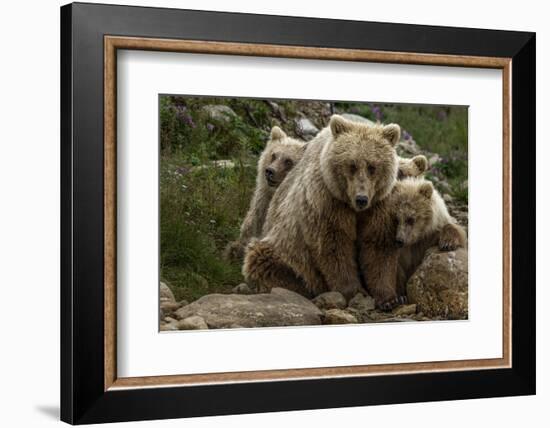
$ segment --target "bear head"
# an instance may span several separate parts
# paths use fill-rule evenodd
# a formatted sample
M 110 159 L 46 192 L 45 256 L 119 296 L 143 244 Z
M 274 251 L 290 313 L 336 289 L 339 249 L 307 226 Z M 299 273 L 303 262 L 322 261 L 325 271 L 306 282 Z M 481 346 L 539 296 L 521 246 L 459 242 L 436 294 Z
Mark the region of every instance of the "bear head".
M 274 126 L 271 131 L 269 140 L 261 156 L 259 164 L 260 171 L 263 175 L 267 184 L 271 187 L 277 187 L 302 157 L 306 147 L 306 143 L 296 139 L 287 136 L 281 128 Z
M 370 207 L 375 203 L 389 195 L 396 181 L 398 169 L 398 159 L 396 154 L 395 147 L 400 138 L 400 127 L 395 124 L 373 126 L 349 121 L 338 115 L 333 115 L 329 125 L 331 134 L 323 147 L 321 154 L 321 172 L 326 185 L 334 197 L 346 203 L 356 211 L 362 211 Z
M 422 155 L 417 155 L 410 159 L 402 158 L 399 159 L 399 164 L 398 179 L 401 180 L 408 177 L 416 177 L 422 175 L 428 168 L 428 161 L 426 157 Z
M 410 246 L 426 236 L 426 232 L 431 229 L 433 222 L 433 207 L 432 197 L 434 193 L 434 189 L 431 182 L 421 178 L 408 178 L 397 183 L 391 195 L 391 207 L 395 229 L 395 243 L 397 247 Z

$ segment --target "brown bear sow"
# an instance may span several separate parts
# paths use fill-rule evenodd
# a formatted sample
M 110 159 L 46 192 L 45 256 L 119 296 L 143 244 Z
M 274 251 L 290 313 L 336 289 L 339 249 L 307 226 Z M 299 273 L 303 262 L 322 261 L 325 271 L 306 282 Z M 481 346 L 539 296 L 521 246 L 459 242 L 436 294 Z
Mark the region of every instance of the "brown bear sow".
M 398 165 L 395 147 L 400 137 L 399 125 L 371 126 L 351 122 L 335 114 L 330 121 L 329 127 L 321 131 L 308 145 L 301 161 L 278 189 L 271 203 L 264 228 L 264 239 L 252 240 L 247 249 L 243 270 L 246 279 L 262 288 L 284 287 L 292 289 L 308 296 L 316 295 L 329 290 L 341 291 L 348 299 L 363 290 L 358 273 L 356 253 L 356 213 L 366 210 L 389 195 L 396 181 Z
M 271 131 L 269 140 L 258 161 L 256 185 L 249 209 L 241 226 L 239 239 L 228 244 L 225 253 L 226 258 L 232 260 L 242 260 L 246 246 L 252 237 L 261 237 L 262 229 L 270 202 L 276 189 L 302 157 L 307 143 L 287 136 L 281 128 L 274 126 Z
M 360 268 L 369 292 L 374 298 L 379 308 L 388 310 L 405 301 L 404 297 L 406 282 L 420 264 L 428 248 L 437 245 L 441 251 L 450 251 L 466 245 L 466 236 L 464 231 L 449 214 L 441 196 L 433 187 L 432 183 L 422 178 L 408 178 L 396 183 L 391 196 L 360 217 L 358 221 L 359 260 Z

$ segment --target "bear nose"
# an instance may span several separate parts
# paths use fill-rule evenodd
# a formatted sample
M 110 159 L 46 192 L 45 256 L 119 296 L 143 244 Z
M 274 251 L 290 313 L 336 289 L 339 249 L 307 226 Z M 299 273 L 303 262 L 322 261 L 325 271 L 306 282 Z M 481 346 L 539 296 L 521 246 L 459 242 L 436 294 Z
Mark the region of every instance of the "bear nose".
M 367 196 L 362 195 L 358 195 L 355 200 L 355 202 L 358 208 L 363 208 L 367 206 L 369 200 Z
M 272 180 L 274 177 L 274 175 L 275 171 L 271 168 L 266 168 L 265 173 L 266 177 L 268 180 Z
M 404 243 L 405 242 L 401 239 L 397 238 L 395 241 L 395 243 L 399 248 L 403 247 Z

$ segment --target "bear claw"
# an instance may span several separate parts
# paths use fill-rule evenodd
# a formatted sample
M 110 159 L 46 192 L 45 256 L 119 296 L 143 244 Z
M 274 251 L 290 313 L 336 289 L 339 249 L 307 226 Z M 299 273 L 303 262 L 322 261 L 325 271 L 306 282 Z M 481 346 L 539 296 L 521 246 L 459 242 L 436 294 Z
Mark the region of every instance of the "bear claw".
M 456 250 L 459 246 L 459 244 L 457 242 L 450 240 L 446 241 L 441 241 L 439 244 L 439 249 L 442 251 L 452 251 Z
M 388 312 L 392 310 L 396 307 L 407 303 L 407 297 L 405 296 L 398 296 L 384 301 L 377 305 L 379 309 L 383 311 Z

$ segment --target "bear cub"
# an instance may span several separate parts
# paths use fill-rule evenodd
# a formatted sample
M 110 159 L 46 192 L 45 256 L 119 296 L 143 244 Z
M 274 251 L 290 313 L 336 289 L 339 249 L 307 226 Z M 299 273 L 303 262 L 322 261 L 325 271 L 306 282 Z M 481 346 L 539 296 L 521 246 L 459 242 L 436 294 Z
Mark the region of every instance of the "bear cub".
M 397 305 L 405 302 L 405 286 L 407 281 L 421 263 L 427 249 L 436 245 L 443 251 L 451 251 L 466 245 L 466 235 L 464 229 L 450 216 L 441 195 L 433 188 L 432 183 L 422 178 L 407 178 L 397 182 L 390 197 L 359 218 L 358 222 L 359 268 L 369 292 L 375 299 L 377 306 L 384 310 L 390 310 Z
M 270 133 L 270 137 L 258 161 L 256 185 L 249 209 L 241 225 L 239 238 L 235 241 L 228 243 L 224 255 L 226 259 L 237 261 L 243 259 L 246 246 L 251 238 L 260 236 L 270 202 L 277 188 L 283 181 L 287 175 L 300 160 L 304 152 L 306 143 L 290 137 L 278 126 L 274 126 Z
M 410 159 L 406 158 L 399 157 L 399 162 L 398 179 L 400 180 L 404 179 L 408 177 L 417 177 L 422 175 L 427 170 L 428 166 L 428 161 L 426 157 L 422 155 L 417 155 Z

